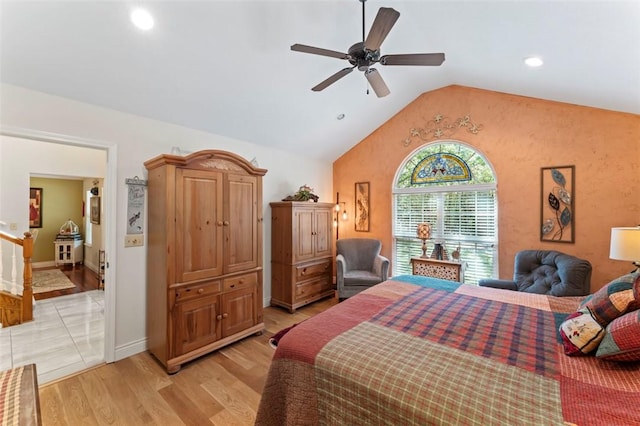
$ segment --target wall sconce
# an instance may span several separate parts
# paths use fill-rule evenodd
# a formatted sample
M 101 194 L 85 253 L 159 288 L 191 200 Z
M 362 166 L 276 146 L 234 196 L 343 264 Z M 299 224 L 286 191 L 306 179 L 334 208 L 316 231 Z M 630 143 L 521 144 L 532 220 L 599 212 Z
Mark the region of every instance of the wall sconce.
M 348 215 L 346 209 L 346 204 L 347 203 L 343 202 L 341 204 L 340 202 L 342 212 L 341 217 L 343 221 L 349 220 L 348 219 Z
M 334 207 L 335 213 L 333 223 L 336 230 L 336 240 L 340 239 L 339 238 L 339 227 L 340 217 L 343 222 L 344 221 L 348 220 L 348 214 L 346 210 L 346 202 L 339 202 L 339 193 L 336 193 L 336 203 Z

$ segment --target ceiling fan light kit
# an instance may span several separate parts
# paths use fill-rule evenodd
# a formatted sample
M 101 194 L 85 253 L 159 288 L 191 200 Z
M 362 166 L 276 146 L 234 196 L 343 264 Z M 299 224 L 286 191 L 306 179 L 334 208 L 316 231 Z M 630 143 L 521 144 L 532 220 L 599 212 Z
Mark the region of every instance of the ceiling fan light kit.
M 300 44 L 293 44 L 290 50 L 347 60 L 352 66 L 344 68 L 312 88 L 312 91 L 321 91 L 353 71 L 354 67 L 364 73 L 369 83 L 378 97 L 383 97 L 389 95 L 390 91 L 379 72 L 371 66 L 377 63 L 384 66 L 394 65 L 439 66 L 445 61 L 445 53 L 431 53 L 380 55 L 380 47 L 401 14 L 392 8 L 380 8 L 372 25 L 368 35 L 365 40 L 365 0 L 359 0 L 362 4 L 362 27 L 363 41 L 354 44 L 349 48 L 347 53 Z

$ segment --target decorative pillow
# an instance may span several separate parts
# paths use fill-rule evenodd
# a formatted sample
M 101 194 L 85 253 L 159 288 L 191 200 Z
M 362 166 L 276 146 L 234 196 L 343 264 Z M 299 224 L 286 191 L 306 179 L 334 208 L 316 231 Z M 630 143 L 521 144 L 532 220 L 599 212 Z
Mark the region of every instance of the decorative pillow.
M 606 333 L 597 349 L 596 356 L 605 360 L 620 361 L 636 361 L 640 360 L 640 309 L 628 313 L 612 321 L 606 328 Z
M 565 355 L 577 355 L 588 354 L 596 349 L 606 333 L 605 329 L 610 322 L 630 311 L 640 308 L 640 273 L 634 272 L 615 279 L 610 282 L 595 293 L 583 300 L 575 313 L 568 316 L 559 328 L 559 332 L 563 343 Z
M 589 309 L 584 308 L 568 316 L 560 326 L 559 330 L 563 345 L 565 354 L 570 356 L 587 354 L 595 350 L 605 335 L 605 329 L 594 317 Z
M 613 280 L 595 293 L 584 300 L 579 307 L 577 311 L 583 311 L 586 307 L 604 328 L 612 321 L 622 315 L 633 310 L 640 308 L 640 273 L 635 272 L 623 276 Z

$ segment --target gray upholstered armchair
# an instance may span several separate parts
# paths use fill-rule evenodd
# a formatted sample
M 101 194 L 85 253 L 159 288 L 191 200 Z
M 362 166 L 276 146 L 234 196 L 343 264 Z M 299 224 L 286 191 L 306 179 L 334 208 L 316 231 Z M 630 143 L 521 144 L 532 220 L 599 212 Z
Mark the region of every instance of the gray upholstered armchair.
M 592 267 L 589 261 L 581 259 L 556 251 L 532 250 L 523 250 L 516 254 L 514 264 L 514 280 L 482 279 L 478 282 L 480 286 L 490 287 L 557 296 L 582 296 L 590 293 L 590 282 Z
M 381 247 L 381 242 L 375 239 L 355 238 L 341 239 L 337 241 L 337 254 L 336 258 L 337 272 L 337 287 L 339 299 L 344 299 L 354 295 L 373 285 L 384 281 L 388 278 L 389 262 L 387 258 L 380 255 Z

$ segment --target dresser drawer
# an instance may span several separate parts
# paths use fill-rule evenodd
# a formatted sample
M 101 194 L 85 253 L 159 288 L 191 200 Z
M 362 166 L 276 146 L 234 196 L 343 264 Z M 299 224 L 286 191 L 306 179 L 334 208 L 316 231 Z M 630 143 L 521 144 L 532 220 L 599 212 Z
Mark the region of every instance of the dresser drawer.
M 257 285 L 257 273 L 251 273 L 230 278 L 224 279 L 223 284 L 223 290 L 226 291 L 233 290 Z
M 315 277 L 319 277 L 327 275 L 331 273 L 332 259 L 327 259 L 320 262 L 303 265 L 296 266 L 296 282 L 298 282 L 309 279 Z
M 331 289 L 331 277 L 322 277 L 320 278 L 296 285 L 295 292 L 295 301 L 301 301 L 317 295 Z
M 207 295 L 210 295 L 220 293 L 221 289 L 221 281 L 212 281 L 210 282 L 196 284 L 175 288 L 175 301 L 179 302 Z

